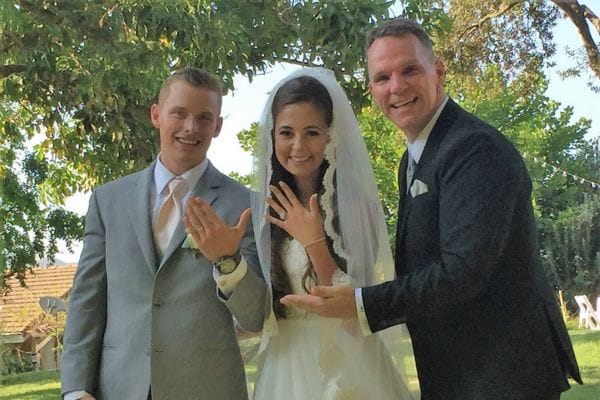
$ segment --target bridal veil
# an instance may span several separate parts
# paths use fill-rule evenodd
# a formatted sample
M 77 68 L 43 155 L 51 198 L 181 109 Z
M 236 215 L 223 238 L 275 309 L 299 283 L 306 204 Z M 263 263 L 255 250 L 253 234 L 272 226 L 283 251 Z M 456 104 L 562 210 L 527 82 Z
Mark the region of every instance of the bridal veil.
M 310 76 L 321 82 L 329 92 L 333 103 L 333 121 L 329 131 L 330 140 L 325 150 L 325 157 L 330 165 L 323 178 L 324 193 L 319 198 L 326 234 L 332 239 L 334 252 L 346 261 L 347 271 L 353 287 L 369 286 L 394 279 L 394 265 L 383 211 L 372 166 L 356 118 L 346 94 L 338 83 L 332 71 L 322 68 L 302 68 L 291 73 L 272 89 L 260 118 L 259 135 L 253 168 L 254 188 L 259 193 L 252 201 L 252 215 L 258 251 L 263 275 L 270 287 L 271 254 L 270 225 L 266 217 L 269 210 L 264 197 L 270 195 L 269 186 L 271 175 L 271 158 L 273 151 L 271 136 L 273 126 L 271 107 L 275 93 L 284 82 L 299 76 Z M 413 393 L 418 388 L 410 341 L 405 325 L 399 325 L 376 334 L 383 340 L 402 378 Z M 270 300 L 267 305 L 268 318 L 265 323 L 258 355 L 265 349 L 271 336 L 277 334 L 277 325 Z M 338 226 L 334 228 L 334 214 L 338 217 Z M 362 335 L 359 328 L 355 335 Z

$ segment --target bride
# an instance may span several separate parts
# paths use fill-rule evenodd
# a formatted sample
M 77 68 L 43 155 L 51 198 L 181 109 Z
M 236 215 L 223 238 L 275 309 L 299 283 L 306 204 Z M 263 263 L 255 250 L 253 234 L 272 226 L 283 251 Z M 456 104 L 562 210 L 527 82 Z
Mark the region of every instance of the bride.
M 388 351 L 401 341 L 395 332 L 394 342 L 387 346 L 379 335 L 364 336 L 357 321 L 324 318 L 298 309 L 287 308 L 278 301 L 288 293 L 306 293 L 315 285 L 350 284 L 357 287 L 369 285 L 392 278 L 393 266 L 383 212 L 372 170 L 356 119 L 345 94 L 329 69 L 304 68 L 292 73 L 273 89 L 261 118 L 258 155 L 255 161 L 256 188 L 264 197 L 252 205 L 257 245 L 265 278 L 272 288 L 269 317 L 265 323 L 258 353 L 258 379 L 254 392 L 254 400 L 289 399 L 307 400 L 360 399 L 412 399 L 405 381 L 401 376 L 403 361 L 399 356 L 394 363 Z

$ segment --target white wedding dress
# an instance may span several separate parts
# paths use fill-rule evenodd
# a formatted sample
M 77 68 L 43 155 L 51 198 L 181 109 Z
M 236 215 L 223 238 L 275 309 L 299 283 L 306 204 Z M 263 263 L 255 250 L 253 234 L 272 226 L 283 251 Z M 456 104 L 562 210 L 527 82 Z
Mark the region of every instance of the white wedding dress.
M 289 308 L 286 319 L 277 320 L 278 333 L 271 337 L 263 356 L 263 363 L 259 364 L 258 379 L 254 392 L 254 400 L 356 400 L 373 399 L 384 400 L 388 399 L 399 400 L 411 399 L 408 389 L 398 375 L 382 341 L 375 335 L 363 336 L 357 324 L 351 326 L 339 319 L 324 318 L 295 308 Z M 286 239 L 281 247 L 283 267 L 290 278 L 293 293 L 305 293 L 300 282 L 309 261 L 301 244 L 295 240 Z M 334 284 L 349 283 L 349 277 L 341 271 L 334 276 Z

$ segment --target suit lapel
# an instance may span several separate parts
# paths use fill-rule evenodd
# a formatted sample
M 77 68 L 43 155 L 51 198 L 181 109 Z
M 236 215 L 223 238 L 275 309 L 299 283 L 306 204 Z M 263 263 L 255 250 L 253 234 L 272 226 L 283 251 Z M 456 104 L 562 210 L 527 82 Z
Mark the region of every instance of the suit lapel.
M 450 98 L 442 111 L 429 136 L 422 154 L 414 172 L 413 178 L 413 182 L 421 176 L 421 172 L 431 168 L 434 162 L 433 159 L 439 147 L 457 116 L 460 109 L 456 103 Z M 396 234 L 396 266 L 401 259 L 402 241 L 406 228 L 406 223 L 410 210 L 413 198 L 407 192 L 406 172 L 408 161 L 408 149 L 404 154 L 401 160 L 398 175 L 398 185 L 400 189 L 398 218 Z M 427 182 L 428 186 L 434 182 Z
M 131 190 L 130 195 L 131 199 L 130 203 L 131 207 L 132 223 L 142 251 L 145 260 L 152 274 L 156 272 L 156 254 L 153 236 L 152 225 L 151 197 L 152 193 L 151 189 L 153 182 L 152 175 L 154 167 L 154 162 L 147 168 L 141 172 L 140 179 L 136 182 L 134 190 Z
M 461 109 L 458 106 L 452 99 L 448 99 L 447 103 L 440 115 L 430 134 L 423 152 L 419 161 L 417 170 L 422 170 L 428 167 L 433 161 L 433 159 L 437 153 L 440 146 L 444 139 L 450 132 L 451 127 L 458 115 Z M 415 178 L 417 173 L 415 170 Z
M 195 187 L 190 194 L 191 197 L 200 197 L 210 205 L 212 205 L 218 196 L 217 190 L 221 184 L 221 173 L 209 162 L 206 170 L 199 180 Z M 165 263 L 182 244 L 186 237 L 186 229 L 182 219 L 177 226 L 172 238 L 166 250 L 159 267 L 159 271 Z M 185 203 L 181 206 L 185 207 Z

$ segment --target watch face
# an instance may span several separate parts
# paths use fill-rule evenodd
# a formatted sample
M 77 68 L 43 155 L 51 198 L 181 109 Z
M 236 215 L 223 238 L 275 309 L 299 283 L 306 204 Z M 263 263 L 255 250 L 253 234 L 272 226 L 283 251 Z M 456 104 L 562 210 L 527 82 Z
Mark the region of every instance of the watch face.
M 224 274 L 227 274 L 232 272 L 237 268 L 237 264 L 234 258 L 225 258 L 219 263 L 217 267 L 220 272 Z

